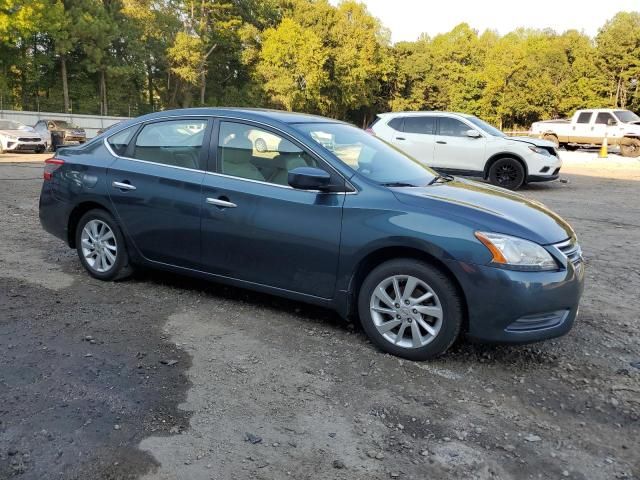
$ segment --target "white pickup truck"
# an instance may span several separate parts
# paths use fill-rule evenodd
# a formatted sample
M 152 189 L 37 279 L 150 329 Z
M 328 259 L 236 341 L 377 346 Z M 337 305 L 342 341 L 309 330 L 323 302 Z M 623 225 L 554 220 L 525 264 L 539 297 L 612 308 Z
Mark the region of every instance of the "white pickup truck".
M 577 111 L 570 120 L 552 120 L 536 122 L 531 125 L 530 135 L 554 142 L 558 146 L 563 146 L 568 150 L 574 150 L 582 146 L 601 145 L 606 136 L 608 145 L 618 145 L 622 155 L 629 157 L 640 157 L 640 117 L 631 111 L 619 109 L 586 109 Z

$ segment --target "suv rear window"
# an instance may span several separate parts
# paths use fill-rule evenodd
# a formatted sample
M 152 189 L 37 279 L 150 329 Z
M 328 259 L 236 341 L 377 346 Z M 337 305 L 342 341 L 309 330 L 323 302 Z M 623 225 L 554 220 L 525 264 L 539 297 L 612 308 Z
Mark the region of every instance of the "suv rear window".
M 388 122 L 388 126 L 397 131 L 403 131 L 403 122 L 404 118 L 402 117 L 397 117 L 395 118 L 394 118 Z
M 581 112 L 578 117 L 577 122 L 582 124 L 589 123 L 590 119 L 592 115 L 592 112 Z

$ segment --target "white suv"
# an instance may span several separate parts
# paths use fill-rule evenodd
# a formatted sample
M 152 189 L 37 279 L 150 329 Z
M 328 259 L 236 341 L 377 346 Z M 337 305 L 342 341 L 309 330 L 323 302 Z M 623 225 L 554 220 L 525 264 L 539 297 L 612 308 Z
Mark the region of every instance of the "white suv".
M 481 177 L 496 185 L 511 189 L 517 189 L 524 183 L 557 179 L 562 163 L 553 142 L 527 137 L 508 137 L 502 132 L 475 116 L 458 113 L 440 112 L 397 112 L 379 114 L 377 119 L 371 124 L 368 131 L 397 147 L 420 162 L 440 172 Z

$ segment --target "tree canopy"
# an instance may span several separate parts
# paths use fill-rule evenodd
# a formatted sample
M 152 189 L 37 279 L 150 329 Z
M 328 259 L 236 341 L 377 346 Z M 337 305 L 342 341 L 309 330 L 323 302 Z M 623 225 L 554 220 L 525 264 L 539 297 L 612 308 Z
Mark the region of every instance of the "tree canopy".
M 205 105 L 233 105 L 277 108 L 322 114 L 363 125 L 377 112 L 392 110 L 452 110 L 475 114 L 503 128 L 527 125 L 536 120 L 566 116 L 579 108 L 609 106 L 640 110 L 640 12 L 621 12 L 605 23 L 594 39 L 576 30 L 563 31 L 518 29 L 503 36 L 493 31 L 479 32 L 465 23 L 434 37 L 424 35 L 414 41 L 391 44 L 389 31 L 357 0 L 344 0 L 335 7 L 326 0 L 0 0 L 0 104 L 1 108 L 132 116 L 160 109 Z

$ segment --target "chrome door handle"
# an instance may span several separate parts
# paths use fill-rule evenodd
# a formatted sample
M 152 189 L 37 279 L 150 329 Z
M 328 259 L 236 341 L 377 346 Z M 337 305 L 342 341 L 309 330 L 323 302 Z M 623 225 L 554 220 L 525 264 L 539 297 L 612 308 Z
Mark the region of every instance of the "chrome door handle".
M 225 208 L 234 208 L 238 206 L 234 203 L 224 200 L 213 198 L 206 198 L 206 202 L 209 204 L 214 205 Z
M 128 183 L 114 181 L 112 184 L 112 187 L 117 188 L 123 190 L 136 190 L 136 187 Z

